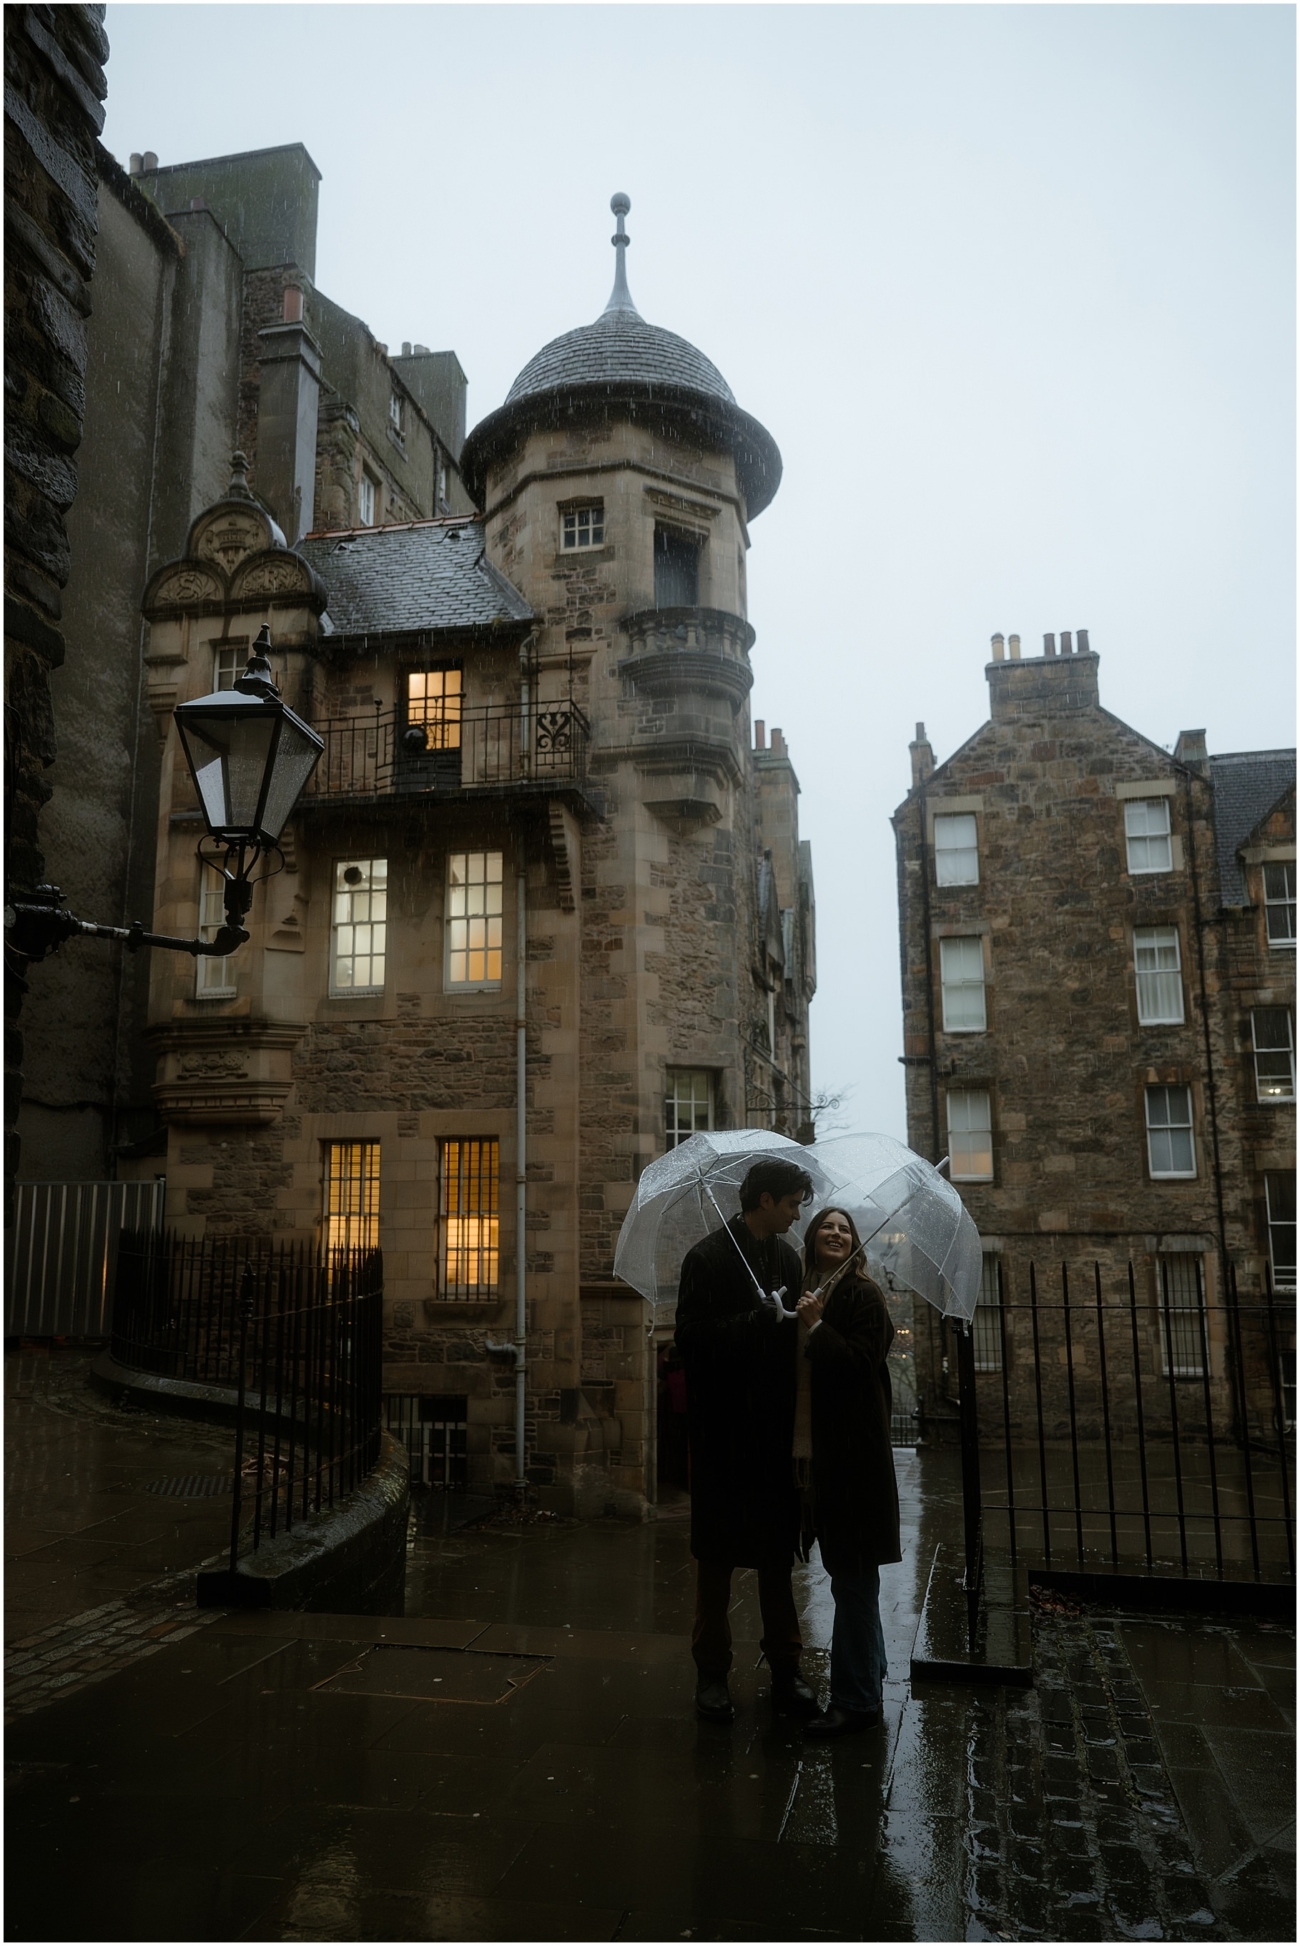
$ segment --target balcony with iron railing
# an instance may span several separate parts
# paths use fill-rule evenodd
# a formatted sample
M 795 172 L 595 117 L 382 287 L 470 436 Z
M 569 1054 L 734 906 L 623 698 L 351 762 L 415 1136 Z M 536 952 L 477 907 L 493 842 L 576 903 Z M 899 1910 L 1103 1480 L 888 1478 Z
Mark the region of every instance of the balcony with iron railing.
M 409 711 L 387 710 L 315 722 L 326 748 L 302 800 L 304 809 L 313 803 L 526 792 L 584 788 L 590 729 L 585 715 L 573 702 L 466 705 L 415 721 Z

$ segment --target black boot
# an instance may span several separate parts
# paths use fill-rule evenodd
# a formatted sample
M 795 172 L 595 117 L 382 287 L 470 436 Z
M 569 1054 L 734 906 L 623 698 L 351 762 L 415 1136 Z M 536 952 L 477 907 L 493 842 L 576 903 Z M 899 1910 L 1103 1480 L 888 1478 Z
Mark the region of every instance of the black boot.
M 796 1664 L 783 1668 L 773 1668 L 771 1695 L 773 1707 L 783 1714 L 812 1715 L 818 1711 L 817 1696 L 801 1677 Z
M 695 1713 L 701 1720 L 718 1723 L 731 1723 L 734 1719 L 734 1708 L 731 1701 L 725 1674 L 718 1676 L 706 1676 L 702 1674 L 698 1678 L 695 1699 Z
M 832 1703 L 826 1711 L 813 1716 L 805 1725 L 804 1734 L 809 1737 L 824 1739 L 860 1733 L 875 1726 L 880 1720 L 879 1712 L 862 1712 L 846 1710 Z

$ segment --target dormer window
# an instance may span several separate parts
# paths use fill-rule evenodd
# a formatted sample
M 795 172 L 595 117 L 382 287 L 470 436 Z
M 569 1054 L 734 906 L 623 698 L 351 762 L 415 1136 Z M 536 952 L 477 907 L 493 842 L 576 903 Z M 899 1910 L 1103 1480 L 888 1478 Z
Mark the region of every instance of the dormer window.
M 654 540 L 655 608 L 696 607 L 699 601 L 699 567 L 701 544 L 697 536 L 682 530 L 656 524 Z
M 404 431 L 404 398 L 399 394 L 395 392 L 390 395 L 389 408 L 389 422 L 394 432 L 401 438 Z
M 1263 881 L 1267 939 L 1270 948 L 1294 949 L 1296 940 L 1296 867 L 1294 862 L 1265 863 L 1263 870 Z
M 587 505 L 565 510 L 562 515 L 562 546 L 565 551 L 603 545 L 605 533 L 603 502 L 594 502 Z

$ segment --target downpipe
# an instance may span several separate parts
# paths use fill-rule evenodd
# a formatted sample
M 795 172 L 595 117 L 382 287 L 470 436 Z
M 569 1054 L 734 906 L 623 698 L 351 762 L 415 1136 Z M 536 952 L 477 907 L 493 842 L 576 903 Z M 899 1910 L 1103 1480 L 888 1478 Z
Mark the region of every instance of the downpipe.
M 522 824 L 515 827 L 518 848 L 516 868 L 516 1009 L 515 1032 L 516 1102 L 516 1167 L 515 1190 L 516 1272 L 515 1334 L 513 1343 L 497 1343 L 485 1339 L 486 1351 L 505 1357 L 513 1354 L 515 1365 L 515 1491 L 521 1505 L 526 1495 L 526 1391 L 527 1317 L 526 1238 L 527 1196 L 526 1012 L 526 943 L 527 927 L 526 882 L 527 867 Z

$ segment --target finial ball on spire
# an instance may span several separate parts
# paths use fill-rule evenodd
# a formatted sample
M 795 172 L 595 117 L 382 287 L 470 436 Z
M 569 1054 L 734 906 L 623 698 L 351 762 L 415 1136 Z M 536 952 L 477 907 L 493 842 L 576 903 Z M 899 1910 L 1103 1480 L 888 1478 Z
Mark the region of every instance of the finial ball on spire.
M 611 198 L 610 207 L 612 212 L 618 217 L 626 216 L 629 212 L 631 207 L 630 198 L 623 192 L 618 192 Z

